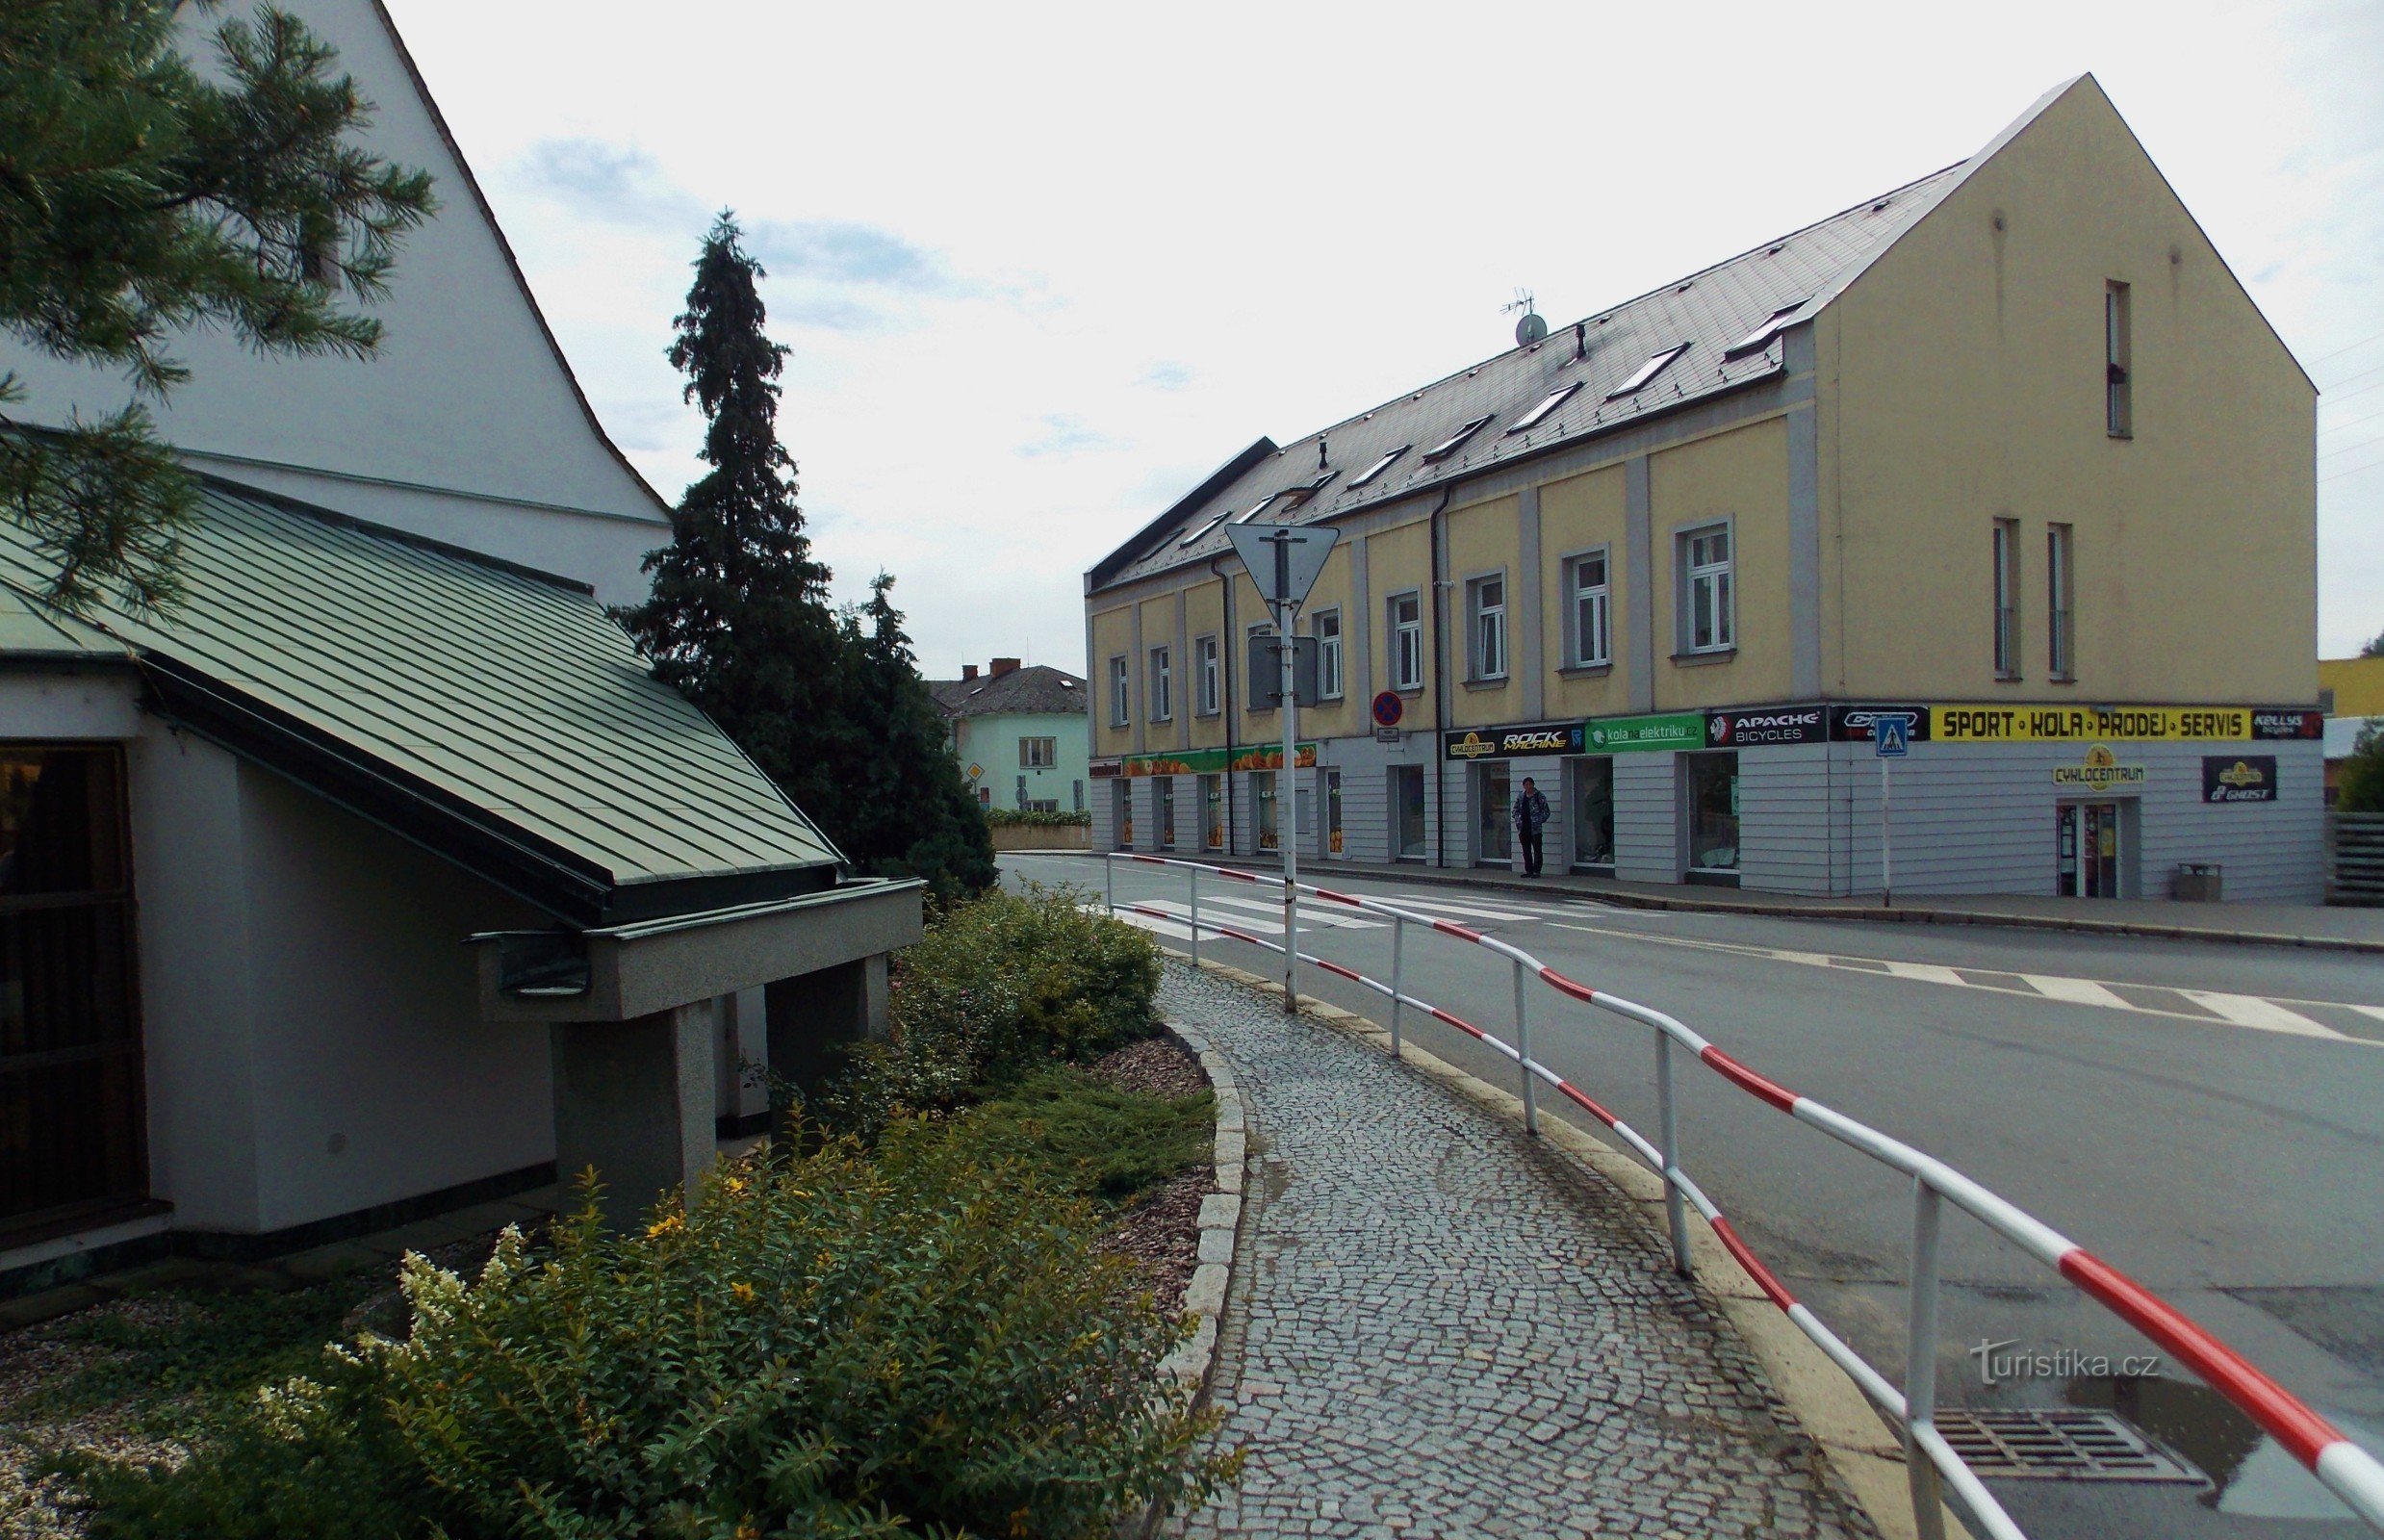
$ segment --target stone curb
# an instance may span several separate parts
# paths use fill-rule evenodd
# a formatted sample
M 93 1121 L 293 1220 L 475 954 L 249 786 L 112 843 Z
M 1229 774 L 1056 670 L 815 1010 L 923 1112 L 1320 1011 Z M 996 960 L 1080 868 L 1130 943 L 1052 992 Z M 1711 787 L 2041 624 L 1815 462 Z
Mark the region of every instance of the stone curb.
M 1853 1380 L 1780 1311 L 1715 1236 L 1707 1222 L 1692 1208 L 1688 1211 L 1694 1287 L 1710 1297 L 1760 1364 L 1782 1404 L 1818 1447 L 1884 1540 L 1918 1540 L 1901 1443 Z M 1561 1118 L 1543 1116 L 1540 1134 L 1548 1142 L 1609 1182 L 1631 1200 L 1638 1216 L 1669 1251 L 1663 1180 L 1628 1154 Z M 1481 1109 L 1522 1128 L 1522 1100 L 1406 1040 L 1401 1061 Z M 1315 998 L 1302 998 L 1302 1014 L 1388 1053 L 1391 1040 L 1387 1028 Z M 1206 972 L 1280 998 L 1282 984 L 1205 958 L 1198 965 Z M 1968 1540 L 1969 1532 L 1950 1508 L 1943 1516 L 1950 1540 Z M 1188 955 L 1163 946 L 1166 955 L 1189 962 Z
M 1166 1022 L 1167 1032 L 1197 1059 L 1211 1086 L 1216 1124 L 1214 1157 L 1217 1191 L 1204 1196 L 1199 1213 L 1197 1266 L 1184 1293 L 1180 1309 L 1198 1318 L 1193 1335 L 1161 1362 L 1160 1373 L 1189 1388 L 1195 1402 L 1206 1396 L 1229 1287 L 1242 1211 L 1247 1140 L 1243 1098 L 1229 1063 L 1211 1047 L 1205 1035 L 1179 1022 Z

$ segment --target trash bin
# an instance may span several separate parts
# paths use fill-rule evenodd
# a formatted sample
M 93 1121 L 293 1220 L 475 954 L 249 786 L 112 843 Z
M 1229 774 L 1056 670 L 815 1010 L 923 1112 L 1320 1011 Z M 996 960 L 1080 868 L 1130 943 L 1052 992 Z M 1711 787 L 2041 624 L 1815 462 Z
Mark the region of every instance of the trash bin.
M 2182 862 L 2177 865 L 2174 876 L 2172 895 L 2175 900 L 2188 902 L 2220 902 L 2222 898 L 2222 867 L 2219 863 L 2198 862 Z

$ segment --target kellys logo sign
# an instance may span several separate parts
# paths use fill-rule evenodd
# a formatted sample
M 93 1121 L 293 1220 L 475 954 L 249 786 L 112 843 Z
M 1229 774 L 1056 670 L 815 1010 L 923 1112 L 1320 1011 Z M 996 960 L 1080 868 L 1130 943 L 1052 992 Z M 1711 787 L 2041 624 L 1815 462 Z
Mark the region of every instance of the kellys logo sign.
M 2276 801 L 2276 757 L 2272 756 L 2243 757 L 2217 756 L 2202 758 L 2203 798 L 2206 803 L 2264 803 Z
M 2114 787 L 2140 785 L 2146 777 L 2143 765 L 2119 765 L 2112 750 L 2106 745 L 2096 744 L 2088 750 L 2082 763 L 2076 766 L 2058 766 L 2052 771 L 2053 782 L 2059 787 L 2093 790 L 2106 790 Z
M 1443 735 L 1445 758 L 1457 761 L 1547 755 L 1577 755 L 1583 753 L 1584 732 L 1581 722 L 1570 722 L 1452 732 Z

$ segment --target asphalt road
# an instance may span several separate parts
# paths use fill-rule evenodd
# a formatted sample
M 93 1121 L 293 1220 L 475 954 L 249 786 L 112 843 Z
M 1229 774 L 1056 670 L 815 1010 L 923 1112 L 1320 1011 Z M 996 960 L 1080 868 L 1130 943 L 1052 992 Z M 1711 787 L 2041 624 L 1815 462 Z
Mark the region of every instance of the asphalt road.
M 1948 1161 L 2164 1295 L 2384 1454 L 2384 965 L 2369 956 L 1972 927 L 1911 927 L 1630 911 L 1554 893 L 1544 898 L 1337 877 L 1335 886 L 1395 900 L 1499 936 L 1573 977 L 1673 1014 L 1768 1076 Z M 1983 1408 L 2116 1406 L 2213 1479 L 2200 1484 L 2013 1479 L 1996 1489 L 2035 1536 L 2349 1536 L 2369 1533 L 2288 1457 L 2174 1366 L 2149 1379 L 2118 1373 L 2152 1347 L 2016 1249 L 1948 1209 L 1939 1386 L 1946 1401 Z M 1910 1194 L 1894 1174 L 1681 1061 L 1683 1163 L 1789 1286 L 1890 1378 L 1902 1379 Z M 1644 1131 L 1654 1129 L 1653 1045 L 1646 1029 L 1538 989 L 1529 997 L 1534 1055 Z M 1484 950 L 1411 929 L 1405 950 L 1406 991 L 1502 1034 L 1513 1023 L 1511 966 Z M 1325 908 L 1303 925 L 1302 950 L 1387 979 L 1392 931 Z M 1203 880 L 1203 918 L 1225 911 L 1253 934 L 1280 935 L 1274 889 Z M 1512 1065 L 1453 1029 L 1409 1013 L 1414 1041 L 1497 1084 L 1513 1079 Z M 1102 888 L 1102 863 L 1087 857 L 1005 856 L 1010 878 Z M 1119 863 L 1117 898 L 1182 909 L 1184 873 Z M 1308 991 L 1381 1021 L 1382 997 L 1306 968 Z M 2038 1373 L 1990 1374 L 1971 1348 L 1997 1343 L 1992 1358 L 2067 1353 L 2111 1364 L 2054 1362 Z M 1203 937 L 1218 959 L 1273 975 L 1280 960 L 1243 943 Z M 1161 920 L 1163 938 L 1181 949 L 1185 929 Z M 1541 1111 L 1584 1117 L 1544 1093 Z

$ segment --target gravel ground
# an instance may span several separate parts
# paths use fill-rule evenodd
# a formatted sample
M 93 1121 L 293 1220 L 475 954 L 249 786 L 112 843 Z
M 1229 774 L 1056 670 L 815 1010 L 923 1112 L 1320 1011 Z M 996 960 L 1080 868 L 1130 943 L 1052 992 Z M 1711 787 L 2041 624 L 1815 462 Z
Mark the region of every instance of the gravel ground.
M 1266 997 L 1170 962 L 1159 1001 L 1170 1017 L 1202 1031 L 1236 1068 L 1253 1127 L 1251 1179 L 1213 1393 L 1225 1417 L 1218 1447 L 1245 1453 L 1242 1486 L 1163 1530 L 1179 1536 L 1448 1537 L 1515 1536 L 1840 1537 L 1872 1535 L 1715 1308 L 1672 1273 L 1659 1242 L 1604 1180 L 1369 1047 L 1307 1018 L 1288 1022 Z

